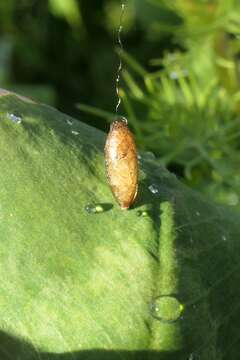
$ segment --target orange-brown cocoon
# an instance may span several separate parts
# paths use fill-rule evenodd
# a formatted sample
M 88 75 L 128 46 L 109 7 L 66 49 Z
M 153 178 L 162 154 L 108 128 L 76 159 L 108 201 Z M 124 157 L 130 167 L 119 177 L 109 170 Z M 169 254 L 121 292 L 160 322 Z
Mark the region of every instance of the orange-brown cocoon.
M 117 200 L 122 209 L 127 209 L 131 206 L 135 199 L 137 194 L 138 180 L 138 164 L 136 147 L 133 136 L 128 127 L 126 122 L 119 120 L 121 121 L 115 121 L 112 125 L 105 144 L 105 156 L 107 175 L 112 192 Z

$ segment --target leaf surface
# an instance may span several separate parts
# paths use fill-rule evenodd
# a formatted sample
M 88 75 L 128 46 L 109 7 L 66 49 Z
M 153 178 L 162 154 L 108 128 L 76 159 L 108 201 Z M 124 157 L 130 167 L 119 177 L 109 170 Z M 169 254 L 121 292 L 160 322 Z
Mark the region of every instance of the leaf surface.
M 27 102 L 13 95 L 6 94 L 0 98 L 0 289 L 0 360 L 111 359 L 190 359 L 215 360 L 222 359 L 235 360 L 240 349 L 238 335 L 240 313 L 239 300 L 239 216 L 209 203 L 198 194 L 185 187 L 172 175 L 163 168 L 148 154 L 142 154 L 140 162 L 141 167 L 139 197 L 132 209 L 123 212 L 117 205 L 106 182 L 103 154 L 105 135 L 101 132 L 67 116 L 52 108 L 31 102 Z

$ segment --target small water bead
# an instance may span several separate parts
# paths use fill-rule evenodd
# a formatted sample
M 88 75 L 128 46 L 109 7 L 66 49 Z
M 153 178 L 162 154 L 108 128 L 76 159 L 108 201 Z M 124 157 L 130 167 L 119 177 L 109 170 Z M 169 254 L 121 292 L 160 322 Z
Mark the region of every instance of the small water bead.
M 7 113 L 7 117 L 13 122 L 17 124 L 20 124 L 22 121 L 22 117 L 19 113 L 13 112 L 15 113 Z
M 85 206 L 86 213 L 87 211 L 90 214 L 96 214 L 104 212 L 104 209 L 102 205 L 98 204 L 89 204 Z
M 225 241 L 227 240 L 227 237 L 224 235 L 222 235 L 222 240 Z
M 66 121 L 69 126 L 72 126 L 73 125 L 73 121 L 72 121 L 68 119 Z
M 141 160 L 142 158 L 142 157 L 139 153 L 137 156 L 138 160 Z
M 159 192 L 158 188 L 155 184 L 151 184 L 148 188 L 149 189 L 151 193 L 156 194 Z
M 199 217 L 201 215 L 199 211 L 196 211 L 196 215 Z
M 163 295 L 158 297 L 152 302 L 150 310 L 153 317 L 158 320 L 166 322 L 174 322 L 178 320 L 182 314 L 182 313 L 184 309 L 184 305 L 181 303 L 179 301 L 175 296 L 169 295 Z
M 148 216 L 148 212 L 144 210 L 141 210 L 137 211 L 137 216 L 140 217 L 147 217 Z
M 80 134 L 78 133 L 80 132 L 72 130 L 71 133 L 76 136 Z

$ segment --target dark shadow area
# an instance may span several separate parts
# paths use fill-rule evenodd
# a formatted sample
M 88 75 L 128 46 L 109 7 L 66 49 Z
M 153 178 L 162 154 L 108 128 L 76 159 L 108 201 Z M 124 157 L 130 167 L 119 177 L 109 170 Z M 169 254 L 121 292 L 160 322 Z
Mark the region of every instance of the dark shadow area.
M 149 199 L 148 180 L 140 180 L 138 186 L 138 194 L 136 199 L 134 203 L 131 207 L 132 209 L 136 209 L 144 205 L 150 205 Z
M 113 204 L 111 203 L 99 203 L 98 205 L 104 210 L 101 212 L 106 212 L 111 210 L 113 208 Z
M 144 360 L 170 360 L 183 359 L 183 354 L 176 352 L 171 353 L 167 352 L 149 351 L 109 351 L 99 350 L 95 349 L 97 350 L 84 351 L 72 353 L 68 353 L 59 355 L 48 355 L 54 357 L 43 357 L 44 360 L 85 360 Z
M 143 350 L 142 351 L 106 350 L 97 349 L 89 350 L 85 350 L 59 354 L 53 353 L 48 353 L 39 351 L 31 345 L 24 341 L 5 333 L 5 332 L 0 331 L 0 359 L 3 360 L 69 360 L 137 360 L 173 360 L 182 359 L 186 358 L 186 354 L 179 352 L 163 352 Z
M 138 195 L 136 200 L 132 207 L 133 209 L 137 209 L 145 205 L 146 210 L 148 214 L 154 221 L 153 221 L 157 235 L 158 240 L 159 239 L 159 235 L 161 219 L 161 210 L 160 206 L 163 201 L 169 201 L 175 205 L 175 198 L 174 191 L 177 185 L 176 178 L 164 169 L 155 161 L 142 161 L 140 168 L 144 170 L 145 178 L 139 181 Z M 152 192 L 150 189 L 152 185 L 156 192 Z M 166 173 L 162 173 L 161 169 L 162 170 Z

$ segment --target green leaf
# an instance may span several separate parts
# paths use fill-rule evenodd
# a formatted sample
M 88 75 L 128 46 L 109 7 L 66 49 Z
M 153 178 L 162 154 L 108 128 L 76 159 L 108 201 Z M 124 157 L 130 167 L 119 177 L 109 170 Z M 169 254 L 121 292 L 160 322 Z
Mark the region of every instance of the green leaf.
M 69 1 L 61 0 L 49 0 L 49 7 L 52 14 L 56 16 L 65 18 L 69 23 L 70 25 L 74 27 L 78 27 L 82 25 L 82 21 L 80 9 L 78 4 L 76 0 L 67 0 Z
M 141 153 L 140 166 L 141 170 L 138 200 L 131 210 L 121 211 L 112 196 L 106 181 L 103 154 L 105 134 L 65 115 L 54 109 L 2 92 L 0 103 L 0 283 L 0 360 L 113 359 L 190 359 L 213 360 L 222 359 L 237 360 L 240 349 L 238 332 L 240 315 L 239 298 L 239 216 L 225 209 L 213 205 L 181 184 L 177 179 L 158 164 L 151 153 Z

